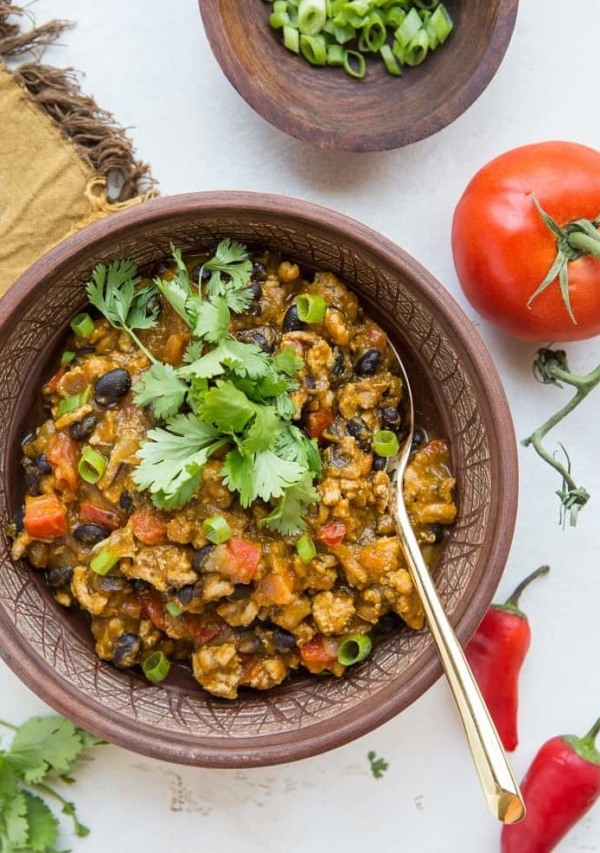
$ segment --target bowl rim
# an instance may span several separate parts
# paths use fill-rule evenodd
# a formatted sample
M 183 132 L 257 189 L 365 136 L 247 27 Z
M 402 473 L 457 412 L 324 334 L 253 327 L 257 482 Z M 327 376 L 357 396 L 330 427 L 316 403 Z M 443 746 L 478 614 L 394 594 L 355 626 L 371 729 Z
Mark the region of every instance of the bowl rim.
M 484 389 L 497 416 L 492 423 L 497 454 L 502 463 L 497 469 L 498 517 L 489 520 L 493 526 L 489 548 L 492 557 L 488 576 L 478 584 L 466 607 L 452 620 L 459 641 L 463 644 L 470 638 L 491 601 L 504 570 L 516 524 L 518 489 L 518 460 L 514 428 L 507 398 L 492 358 L 474 326 L 450 293 L 415 259 L 389 239 L 349 216 L 318 204 L 286 196 L 245 191 L 227 190 L 181 194 L 154 199 L 97 221 L 59 243 L 27 269 L 0 300 L 0 346 L 6 329 L 39 285 L 42 274 L 51 269 L 54 276 L 78 259 L 79 254 L 110 243 L 115 235 L 133 228 L 140 234 L 148 223 L 168 217 L 183 219 L 201 211 L 234 214 L 241 206 L 257 215 L 282 216 L 298 224 L 309 223 L 312 228 L 320 222 L 335 233 L 347 236 L 350 230 L 353 241 L 393 267 L 401 265 L 408 278 L 418 276 L 420 295 L 441 308 L 444 323 L 454 331 L 453 343 L 462 358 L 469 360 L 472 380 Z M 355 708 L 341 712 L 333 728 L 327 719 L 303 727 L 303 740 L 292 745 L 293 733 L 285 733 L 274 743 L 266 744 L 264 737 L 229 738 L 192 741 L 184 736 L 171 738 L 168 744 L 157 743 L 156 736 L 137 725 L 135 718 L 119 716 L 113 709 L 101 708 L 76 687 L 70 686 L 24 638 L 3 628 L 7 620 L 0 602 L 0 655 L 18 677 L 50 706 L 100 737 L 139 753 L 176 763 L 208 767 L 266 766 L 313 756 L 355 740 L 391 719 L 424 693 L 444 672 L 432 642 L 409 686 L 399 694 L 391 684 L 379 693 L 382 700 L 376 707 L 363 708 L 359 719 Z
M 200 14 L 208 42 L 218 64 L 231 85 L 256 113 L 273 126 L 297 139 L 327 150 L 363 152 L 384 151 L 403 147 L 433 135 L 454 121 L 476 101 L 488 86 L 501 65 L 513 35 L 520 0 L 498 0 L 497 13 L 490 36 L 475 74 L 471 75 L 460 87 L 453 89 L 449 96 L 435 110 L 413 120 L 407 125 L 381 133 L 374 123 L 369 129 L 358 130 L 350 124 L 348 132 L 333 130 L 318 123 L 312 114 L 309 119 L 304 109 L 301 116 L 291 108 L 272 97 L 265 81 L 256 75 L 246 73 L 235 48 L 225 36 L 225 28 L 220 25 L 220 6 L 223 0 L 198 0 Z

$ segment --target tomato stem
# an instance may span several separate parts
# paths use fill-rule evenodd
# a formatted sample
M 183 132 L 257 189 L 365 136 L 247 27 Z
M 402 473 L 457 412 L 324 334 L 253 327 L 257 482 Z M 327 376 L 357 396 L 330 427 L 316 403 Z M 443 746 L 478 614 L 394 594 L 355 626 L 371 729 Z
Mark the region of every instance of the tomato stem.
M 529 309 L 533 301 L 551 285 L 557 278 L 565 308 L 573 325 L 578 325 L 571 306 L 568 273 L 568 263 L 584 256 L 591 256 L 600 258 L 600 234 L 598 230 L 600 223 L 600 217 L 593 220 L 583 219 L 575 220 L 561 226 L 541 207 L 535 195 L 531 194 L 532 201 L 544 223 L 554 236 L 556 240 L 556 255 L 554 261 L 544 279 L 530 296 L 526 304 Z
M 566 466 L 545 448 L 544 439 L 550 431 L 581 403 L 594 388 L 600 384 L 600 364 L 587 375 L 574 374 L 569 369 L 565 351 L 544 348 L 538 350 L 533 366 L 534 374 L 539 381 L 548 384 L 569 385 L 576 390 L 571 399 L 528 437 L 521 442 L 524 447 L 532 446 L 541 458 L 560 474 L 562 481 L 562 488 L 556 493 L 560 498 L 562 510 L 568 510 L 571 527 L 576 525 L 578 513 L 587 503 L 590 497 L 589 493 L 577 484 L 571 474 L 570 460 L 566 451 L 562 448 L 567 460 Z

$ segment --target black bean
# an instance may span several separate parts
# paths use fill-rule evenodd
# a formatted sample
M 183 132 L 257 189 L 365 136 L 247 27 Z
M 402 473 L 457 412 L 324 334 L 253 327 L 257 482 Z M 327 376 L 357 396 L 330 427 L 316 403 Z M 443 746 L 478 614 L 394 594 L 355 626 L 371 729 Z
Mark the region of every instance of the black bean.
M 414 431 L 413 438 L 411 446 L 411 450 L 416 450 L 427 442 L 428 436 L 425 430 L 417 426 Z
M 73 567 L 70 565 L 57 565 L 48 570 L 46 576 L 49 586 L 55 589 L 59 589 L 67 586 L 70 584 L 73 574 Z
M 283 319 L 282 326 L 284 332 L 296 331 L 304 328 L 304 323 L 299 319 L 296 304 L 292 304 L 288 309 Z
M 95 580 L 97 588 L 102 591 L 121 591 L 126 587 L 128 582 L 127 579 L 121 576 L 110 573 L 104 576 L 98 575 Z
M 40 473 L 46 475 L 52 473 L 52 468 L 47 458 L 45 453 L 40 453 L 35 457 L 34 462 L 36 467 Z
M 149 298 L 146 304 L 145 312 L 147 317 L 153 315 L 157 317 L 160 315 L 162 308 L 162 302 L 161 297 L 159 293 L 153 293 Z
M 15 533 L 20 533 L 24 530 L 24 526 L 23 519 L 24 521 L 25 508 L 23 504 L 13 518 Z
M 133 505 L 133 499 L 130 494 L 126 492 L 122 492 L 119 498 L 119 507 L 122 509 L 127 511 L 131 509 Z
M 74 422 L 69 428 L 70 437 L 78 441 L 82 441 L 88 438 L 94 430 L 98 422 L 98 418 L 94 415 L 86 415 L 81 421 Z
M 141 641 L 139 637 L 131 633 L 123 633 L 116 640 L 113 650 L 112 660 L 115 666 L 123 669 L 132 667 L 138 662 L 141 649 Z
M 346 426 L 347 432 L 356 439 L 361 449 L 367 452 L 370 450 L 372 434 L 370 428 L 361 416 L 355 416 L 347 421 Z
M 380 350 L 372 348 L 365 351 L 359 358 L 354 367 L 355 374 L 362 376 L 368 376 L 373 374 L 376 370 L 381 360 L 381 354 Z
M 249 329 L 238 331 L 235 336 L 239 340 L 245 343 L 250 343 L 254 344 L 264 351 L 270 353 L 274 350 L 276 343 L 276 332 L 270 327 L 266 326 L 262 326 Z
M 188 584 L 176 590 L 175 596 L 180 604 L 183 606 L 189 605 L 198 595 L 201 595 L 202 590 L 197 588 L 196 584 Z
M 250 587 L 246 584 L 237 584 L 234 588 L 234 592 L 227 596 L 227 601 L 237 601 L 242 600 L 249 597 L 252 591 Z
M 103 525 L 95 523 L 84 523 L 76 527 L 73 532 L 74 537 L 79 541 L 85 544 L 92 545 L 108 537 L 110 532 Z
M 94 398 L 99 405 L 106 407 L 113 405 L 124 396 L 128 393 L 131 387 L 131 377 L 127 370 L 123 368 L 115 368 L 102 375 L 96 382 L 94 393 Z
M 289 632 L 282 629 L 276 629 L 273 634 L 273 641 L 275 648 L 278 652 L 287 652 L 296 648 L 296 638 Z
M 374 453 L 373 457 L 372 470 L 377 471 L 385 470 L 387 462 L 386 456 L 385 458 Z
M 440 544 L 443 540 L 446 534 L 446 529 L 444 525 L 438 523 L 432 524 L 431 533 L 434 538 L 434 544 Z
M 400 426 L 401 418 L 400 413 L 397 408 L 390 406 L 386 406 L 381 409 L 381 415 L 382 423 L 385 428 L 394 430 Z
M 199 549 L 195 551 L 192 561 L 192 566 L 193 570 L 197 572 L 201 570 L 203 564 L 215 546 L 209 543 Z
M 264 264 L 258 261 L 255 261 L 252 266 L 252 280 L 265 280 L 267 276 L 266 268 L 265 268 Z
M 150 278 L 161 277 L 168 271 L 169 265 L 167 261 L 163 259 L 161 259 L 154 264 L 152 268 Z
M 258 301 L 262 296 L 262 287 L 260 282 L 254 279 L 250 283 L 249 287 L 252 293 L 253 300 Z

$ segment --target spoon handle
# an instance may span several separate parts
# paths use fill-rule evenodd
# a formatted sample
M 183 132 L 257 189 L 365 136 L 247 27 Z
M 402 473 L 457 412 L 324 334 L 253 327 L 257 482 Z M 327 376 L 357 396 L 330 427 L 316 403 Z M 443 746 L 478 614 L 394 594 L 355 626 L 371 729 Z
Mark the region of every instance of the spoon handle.
M 508 763 L 506 755 L 496 730 L 464 654 L 441 603 L 419 547 L 402 500 L 397 500 L 395 509 L 398 526 L 398 531 L 415 585 L 420 596 L 430 630 L 436 644 L 466 735 L 473 758 L 491 813 L 503 823 L 516 823 L 525 816 L 525 808 L 521 793 Z

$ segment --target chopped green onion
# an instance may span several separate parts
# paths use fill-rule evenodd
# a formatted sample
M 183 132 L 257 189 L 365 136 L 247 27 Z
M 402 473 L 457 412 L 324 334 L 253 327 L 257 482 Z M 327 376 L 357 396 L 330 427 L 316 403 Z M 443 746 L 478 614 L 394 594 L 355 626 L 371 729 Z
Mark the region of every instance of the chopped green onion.
M 368 656 L 372 648 L 372 642 L 369 636 L 360 634 L 350 636 L 343 640 L 338 649 L 337 656 L 338 662 L 346 666 L 353 665 L 362 661 Z
M 333 66 L 343 66 L 345 49 L 341 44 L 329 44 L 327 47 L 327 64 Z
M 453 28 L 453 22 L 446 8 L 443 3 L 440 3 L 429 19 L 428 23 L 435 33 L 440 43 L 443 44 L 446 40 Z
M 300 0 L 298 7 L 298 29 L 303 35 L 313 36 L 320 33 L 327 19 L 326 0 Z
M 378 52 L 385 42 L 387 35 L 386 27 L 380 17 L 372 17 L 362 26 L 362 35 L 367 49 L 372 52 Z
M 269 22 L 270 26 L 274 29 L 280 29 L 289 26 L 291 22 L 288 14 L 280 12 L 275 12 L 269 16 Z
M 300 51 L 306 60 L 313 65 L 325 65 L 327 60 L 327 51 L 325 37 L 321 35 L 310 36 L 312 35 L 300 34 Z
M 402 73 L 400 66 L 391 48 L 388 44 L 384 44 L 379 51 L 388 72 L 393 75 L 400 76 Z
M 65 350 L 62 355 L 60 361 L 61 366 L 64 366 L 70 363 L 76 356 L 76 352 Z
M 158 683 L 165 679 L 169 672 L 171 664 L 163 651 L 157 651 L 152 653 L 142 662 L 142 669 L 145 676 L 148 680 L 154 683 Z
M 231 537 L 232 533 L 231 528 L 224 517 L 215 515 L 205 520 L 202 525 L 202 532 L 209 541 L 215 544 L 221 544 L 225 542 Z
M 364 77 L 366 70 L 366 62 L 364 56 L 357 51 L 347 49 L 344 60 L 344 69 L 350 76 L 361 79 Z
M 429 47 L 429 38 L 425 29 L 420 29 L 415 35 L 405 49 L 404 58 L 405 65 L 414 66 L 421 64 L 426 57 Z
M 325 299 L 321 295 L 317 294 L 304 293 L 299 296 L 296 303 L 298 317 L 301 322 L 310 323 L 318 323 L 324 318 L 327 306 Z
M 298 29 L 288 24 L 283 27 L 283 43 L 286 48 L 292 52 L 296 53 L 300 53 L 300 35 Z
M 317 549 L 312 539 L 308 533 L 304 533 L 296 542 L 296 551 L 301 560 L 304 564 L 308 564 L 317 554 Z
M 78 395 L 71 395 L 60 400 L 57 406 L 56 412 L 57 414 L 57 418 L 76 410 L 82 405 L 81 399 L 81 395 L 77 394 Z
M 105 575 L 120 561 L 121 555 L 113 553 L 107 548 L 103 548 L 94 556 L 90 563 L 90 567 L 96 574 Z
M 394 33 L 394 37 L 401 47 L 406 47 L 416 34 L 422 27 L 422 21 L 416 9 L 413 6 Z
M 76 335 L 80 337 L 88 337 L 94 331 L 95 325 L 93 320 L 88 313 L 80 313 L 74 317 L 70 324 L 71 328 Z
M 78 463 L 78 472 L 84 481 L 91 484 L 97 483 L 101 478 L 106 468 L 107 462 L 106 458 L 100 453 L 91 447 L 87 446 L 83 451 Z
M 177 602 L 173 600 L 169 600 L 165 605 L 165 609 L 171 616 L 175 617 L 180 615 L 184 612 Z
M 390 430 L 382 430 L 376 433 L 375 433 L 372 439 L 372 449 L 378 456 L 387 457 L 392 457 L 398 452 L 399 446 L 399 442 L 395 433 Z

